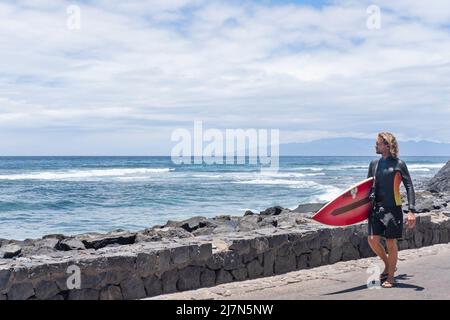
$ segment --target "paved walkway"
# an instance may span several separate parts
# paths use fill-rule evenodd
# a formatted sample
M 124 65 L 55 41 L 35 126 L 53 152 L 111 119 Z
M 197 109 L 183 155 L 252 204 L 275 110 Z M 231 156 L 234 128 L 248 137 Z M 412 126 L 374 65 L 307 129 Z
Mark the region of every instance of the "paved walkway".
M 395 300 L 404 299 L 450 299 L 450 244 L 441 244 L 433 246 L 411 250 L 406 250 L 399 252 L 398 270 L 396 274 L 398 285 L 391 289 L 376 288 L 368 289 L 369 276 L 375 279 L 374 272 L 377 265 L 382 270 L 383 263 L 378 259 L 372 258 L 349 261 L 307 270 L 301 270 L 277 276 L 224 284 L 215 287 L 158 296 L 149 299 L 237 299 L 261 300 L 280 299 L 294 300 L 301 299 L 389 299 Z M 373 268 L 372 273 L 368 273 L 369 268 Z

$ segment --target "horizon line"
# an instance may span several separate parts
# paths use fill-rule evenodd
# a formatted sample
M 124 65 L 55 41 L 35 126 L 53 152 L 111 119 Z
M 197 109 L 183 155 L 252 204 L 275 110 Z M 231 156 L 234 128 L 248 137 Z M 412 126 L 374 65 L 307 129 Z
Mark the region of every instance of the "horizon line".
M 171 158 L 171 155 L 0 155 L 0 158 L 17 157 L 75 157 L 167 157 Z M 377 157 L 377 155 L 318 155 L 282 155 L 281 153 L 280 157 Z M 450 157 L 450 154 L 446 155 L 410 155 L 406 154 L 400 156 L 411 157 Z M 242 156 L 235 156 L 233 157 L 244 157 L 248 158 L 248 155 Z M 192 155 L 191 158 L 195 158 Z

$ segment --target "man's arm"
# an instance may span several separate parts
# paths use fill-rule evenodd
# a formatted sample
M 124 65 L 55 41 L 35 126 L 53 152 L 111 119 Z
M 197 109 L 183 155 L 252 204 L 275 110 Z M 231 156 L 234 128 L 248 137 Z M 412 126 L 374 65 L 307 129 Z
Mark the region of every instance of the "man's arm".
M 401 175 L 402 177 L 402 181 L 405 187 L 407 192 L 408 204 L 408 208 L 411 212 L 415 212 L 415 193 L 411 177 L 410 176 L 408 169 L 405 162 L 401 161 L 399 163 Z
M 374 161 L 371 161 L 369 165 L 368 173 L 367 178 L 369 178 L 373 177 L 373 167 Z

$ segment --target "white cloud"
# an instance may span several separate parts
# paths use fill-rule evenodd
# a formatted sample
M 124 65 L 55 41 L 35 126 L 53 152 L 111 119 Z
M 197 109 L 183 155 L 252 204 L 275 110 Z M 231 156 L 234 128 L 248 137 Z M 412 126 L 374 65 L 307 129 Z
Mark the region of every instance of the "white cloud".
M 209 127 L 257 127 L 280 128 L 283 141 L 301 141 L 330 136 L 367 136 L 380 130 L 391 130 L 403 137 L 450 141 L 450 130 L 448 124 L 449 106 L 450 64 L 449 3 L 445 1 L 378 1 L 382 11 L 381 30 L 367 30 L 366 23 L 368 2 L 338 1 L 332 5 L 317 7 L 292 4 L 282 5 L 246 2 L 208 1 L 133 1 L 119 2 L 101 1 L 80 4 L 82 29 L 74 32 L 66 28 L 68 2 L 40 1 L 23 1 L 0 4 L 0 135 L 24 130 L 31 142 L 35 136 L 51 135 L 55 128 L 68 134 L 73 131 L 91 137 L 79 150 L 96 150 L 88 141 L 103 132 L 102 140 L 110 150 L 127 146 L 126 141 L 138 139 L 133 132 L 140 132 L 159 148 L 170 150 L 170 130 L 180 126 L 188 126 L 196 119 L 203 120 Z M 122 145 L 117 145 L 116 133 L 120 130 Z M 156 128 L 168 136 L 153 134 Z M 53 148 L 58 149 L 60 141 L 55 139 Z

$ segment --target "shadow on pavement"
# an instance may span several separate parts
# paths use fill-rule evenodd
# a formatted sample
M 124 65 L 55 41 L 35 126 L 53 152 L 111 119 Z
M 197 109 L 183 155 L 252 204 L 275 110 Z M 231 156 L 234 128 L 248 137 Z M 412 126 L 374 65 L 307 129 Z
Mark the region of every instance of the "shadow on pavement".
M 411 276 L 406 274 L 402 274 L 395 277 L 396 281 L 396 283 L 395 288 L 408 289 L 413 289 L 416 291 L 422 291 L 426 288 L 415 285 L 399 282 L 397 281 L 402 280 L 408 280 L 413 277 Z M 325 295 L 323 296 L 340 294 L 352 292 L 363 290 L 369 290 L 366 284 L 360 286 L 343 290 L 335 292 L 324 294 Z

